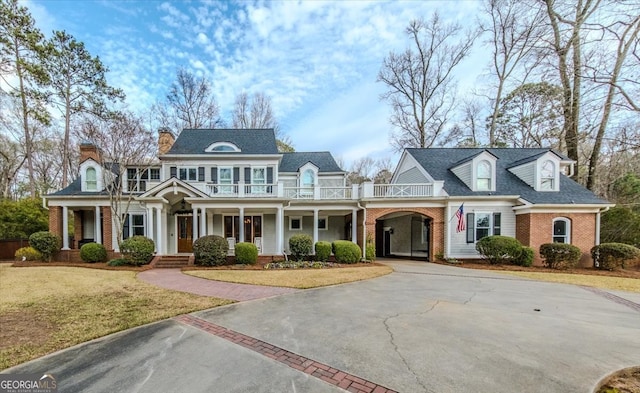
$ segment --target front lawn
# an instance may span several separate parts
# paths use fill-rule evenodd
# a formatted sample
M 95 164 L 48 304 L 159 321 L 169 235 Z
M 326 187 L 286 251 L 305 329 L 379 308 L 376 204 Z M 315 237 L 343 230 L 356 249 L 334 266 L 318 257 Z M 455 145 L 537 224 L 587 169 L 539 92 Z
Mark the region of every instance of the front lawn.
M 67 347 L 119 331 L 177 315 L 227 304 L 233 301 L 200 296 L 159 288 L 137 280 L 134 271 L 114 271 L 56 266 L 23 268 L 13 267 L 8 264 L 0 264 L 0 370 L 4 369 Z
M 183 273 L 207 279 L 237 283 L 305 289 L 340 284 L 374 278 L 388 274 L 393 271 L 392 267 L 381 265 L 369 265 L 371 266 L 312 269 L 255 270 L 184 270 Z
M 500 273 L 543 281 L 594 287 L 605 289 L 635 292 L 640 292 L 640 279 L 636 278 L 618 277 L 613 276 L 567 273 L 534 272 L 516 271 L 507 271 L 505 270 Z

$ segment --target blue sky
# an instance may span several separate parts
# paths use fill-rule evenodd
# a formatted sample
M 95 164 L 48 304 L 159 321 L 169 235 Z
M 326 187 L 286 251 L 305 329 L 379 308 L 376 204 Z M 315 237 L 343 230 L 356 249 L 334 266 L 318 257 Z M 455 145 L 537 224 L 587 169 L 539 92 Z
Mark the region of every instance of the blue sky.
M 134 110 L 144 110 L 157 100 L 163 99 L 180 66 L 211 79 L 223 117 L 228 119 L 236 94 L 245 91 L 249 93 L 261 91 L 271 96 L 282 130 L 290 136 L 296 149 L 300 151 L 328 150 L 348 164 L 359 157 L 395 157 L 389 146 L 389 105 L 378 98 L 386 88 L 375 80 L 383 59 L 391 50 L 402 50 L 409 46 L 404 30 L 412 18 L 426 17 L 438 9 L 443 19 L 456 20 L 464 25 L 474 25 L 480 1 L 317 1 L 249 2 L 186 1 L 176 2 L 150 1 L 85 1 L 31 0 L 26 2 L 39 27 L 48 38 L 53 30 L 65 30 L 84 43 L 94 56 L 99 56 L 110 69 L 109 83 L 126 91 L 128 105 Z M 472 58 L 461 69 L 460 91 L 470 87 L 484 66 Z

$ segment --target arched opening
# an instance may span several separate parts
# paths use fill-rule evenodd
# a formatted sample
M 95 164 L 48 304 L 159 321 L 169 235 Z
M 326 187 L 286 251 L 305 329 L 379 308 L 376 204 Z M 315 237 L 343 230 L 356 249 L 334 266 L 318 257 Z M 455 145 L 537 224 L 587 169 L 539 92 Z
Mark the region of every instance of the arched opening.
M 408 211 L 388 213 L 376 220 L 375 234 L 376 244 L 376 256 L 381 257 L 393 257 L 408 258 L 414 260 L 422 260 L 429 261 L 433 245 L 433 219 L 422 214 Z

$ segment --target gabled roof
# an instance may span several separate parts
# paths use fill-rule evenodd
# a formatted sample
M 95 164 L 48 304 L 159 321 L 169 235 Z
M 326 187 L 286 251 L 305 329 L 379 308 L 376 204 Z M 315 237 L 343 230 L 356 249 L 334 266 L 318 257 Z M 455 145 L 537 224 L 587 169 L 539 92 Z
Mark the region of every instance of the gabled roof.
M 543 148 L 441 148 L 410 148 L 406 151 L 413 156 L 420 165 L 436 180 L 444 180 L 444 189 L 451 196 L 516 195 L 534 204 L 604 204 L 609 203 L 599 198 L 592 192 L 563 174 L 560 175 L 560 192 L 538 192 L 508 170 L 516 163 L 521 163 L 552 150 Z M 472 191 L 450 170 L 452 162 L 463 162 L 485 150 L 497 157 L 496 166 L 496 191 Z M 562 155 L 555 152 L 562 160 L 569 160 Z
M 332 155 L 328 152 L 292 152 L 288 153 L 284 153 L 279 168 L 279 172 L 298 172 L 299 168 L 310 162 L 318 168 L 318 172 L 344 172 L 344 170 L 339 167 Z
M 275 133 L 273 129 L 185 129 L 180 134 L 167 154 L 183 154 L 187 155 L 198 154 L 212 155 L 221 154 L 279 154 L 276 143 Z M 231 143 L 239 148 L 242 152 L 206 152 L 207 147 L 216 142 L 226 142 Z
M 60 190 L 49 194 L 46 196 L 104 196 L 109 195 L 108 190 L 96 191 L 82 191 L 81 179 L 82 178 L 78 177 L 66 187 Z
M 471 161 L 478 156 L 485 152 L 486 152 L 497 158 L 493 153 L 486 149 L 477 149 L 480 150 L 468 157 L 466 157 L 461 160 L 457 162 L 456 162 L 449 167 L 451 169 L 455 168 L 463 164 Z
M 559 154 L 552 150 L 546 150 L 532 156 L 525 158 L 522 159 L 512 163 L 511 164 L 508 168 L 514 168 L 527 163 L 533 162 L 537 160 L 544 155 L 550 152 L 554 154 L 563 160 L 563 156 Z

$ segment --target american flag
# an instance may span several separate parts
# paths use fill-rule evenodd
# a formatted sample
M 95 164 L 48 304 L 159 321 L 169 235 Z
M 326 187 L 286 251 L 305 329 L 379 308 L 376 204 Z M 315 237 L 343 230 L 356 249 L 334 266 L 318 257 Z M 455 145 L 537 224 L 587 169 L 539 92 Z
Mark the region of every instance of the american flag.
M 464 204 L 464 202 L 459 208 L 456 213 L 455 216 L 457 217 L 458 221 L 456 229 L 457 234 L 458 233 L 464 231 L 466 227 L 465 228 L 464 210 L 463 208 Z

